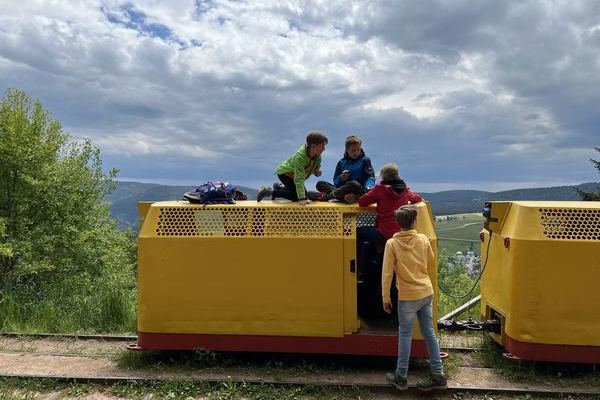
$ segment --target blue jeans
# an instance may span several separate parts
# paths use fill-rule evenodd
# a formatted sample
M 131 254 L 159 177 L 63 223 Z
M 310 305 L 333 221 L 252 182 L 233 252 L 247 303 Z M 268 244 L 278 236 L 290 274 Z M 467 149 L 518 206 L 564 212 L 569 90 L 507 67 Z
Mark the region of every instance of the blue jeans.
M 440 354 L 439 343 L 434 331 L 432 317 L 432 311 L 433 295 L 419 300 L 409 301 L 398 300 L 398 307 L 399 336 L 398 351 L 398 356 L 396 372 L 400 375 L 406 378 L 408 371 L 408 366 L 411 349 L 412 339 L 412 327 L 415 316 L 418 318 L 419 325 L 421 333 L 425 341 L 429 356 L 430 364 L 432 373 L 441 374 L 443 370 Z

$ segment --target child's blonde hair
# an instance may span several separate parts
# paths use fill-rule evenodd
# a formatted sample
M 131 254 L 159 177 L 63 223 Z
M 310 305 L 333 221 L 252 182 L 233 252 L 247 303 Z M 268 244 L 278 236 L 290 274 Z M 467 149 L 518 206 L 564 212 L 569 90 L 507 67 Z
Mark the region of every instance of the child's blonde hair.
M 386 181 L 391 180 L 400 179 L 399 174 L 399 170 L 397 166 L 393 163 L 388 163 L 382 167 L 379 174 L 380 174 L 382 181 Z
M 397 209 L 394 213 L 395 219 L 399 227 L 406 230 L 413 228 L 415 221 L 417 217 L 417 210 L 415 206 L 409 205 L 404 205 Z
M 351 146 L 357 144 L 361 145 L 362 144 L 362 140 L 357 136 L 353 134 L 352 134 L 346 138 L 345 143 L 345 148 L 347 149 Z

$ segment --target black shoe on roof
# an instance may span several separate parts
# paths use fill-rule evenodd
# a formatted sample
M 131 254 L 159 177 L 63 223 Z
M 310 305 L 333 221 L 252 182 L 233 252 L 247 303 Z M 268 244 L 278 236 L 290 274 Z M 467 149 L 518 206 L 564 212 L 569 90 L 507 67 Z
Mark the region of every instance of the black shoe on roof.
M 261 188 L 257 194 L 257 202 L 259 202 L 264 198 L 268 196 L 271 196 L 273 191 L 271 188 L 265 186 Z

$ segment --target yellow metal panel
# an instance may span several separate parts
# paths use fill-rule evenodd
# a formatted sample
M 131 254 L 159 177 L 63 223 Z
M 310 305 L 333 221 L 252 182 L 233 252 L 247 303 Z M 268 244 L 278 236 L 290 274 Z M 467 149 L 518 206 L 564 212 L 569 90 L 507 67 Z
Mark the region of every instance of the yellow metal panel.
M 356 274 L 350 270 L 351 261 L 356 259 L 356 214 L 375 213 L 375 207 L 364 208 L 337 203 L 314 203 L 305 208 L 293 203 L 244 201 L 233 205 L 191 205 L 186 202 L 160 202 L 147 206 L 139 237 L 138 280 L 138 329 L 143 332 L 311 336 L 337 337 L 358 331 L 356 287 Z M 430 206 L 426 203 L 418 203 L 417 229 L 429 237 L 437 257 L 437 245 Z M 434 287 L 434 320 L 437 320 L 437 266 L 430 271 Z M 416 328 L 416 337 L 421 337 Z
M 505 221 L 505 218 L 512 203 L 508 202 L 493 202 L 494 205 L 492 209 L 492 213 L 489 220 L 484 221 L 484 226 L 487 231 L 500 232 Z
M 356 214 L 344 214 L 344 226 L 353 234 L 343 239 L 343 263 L 344 305 L 344 333 L 353 333 L 357 332 L 359 325 L 357 310 L 357 280 L 356 273 L 357 269 L 356 242 L 356 232 L 355 228 L 356 222 Z
M 511 295 L 510 291 L 511 287 L 510 281 L 511 275 L 508 268 L 501 267 L 507 262 L 506 260 L 508 253 L 504 251 L 503 240 L 497 233 L 492 233 L 491 236 L 489 231 L 484 230 L 484 240 L 481 246 L 481 252 L 482 268 L 485 268 L 480 283 L 482 298 L 480 303 L 482 316 L 487 319 L 493 317 L 488 313 L 490 308 L 505 317 Z M 491 335 L 498 343 L 502 344 L 502 338 L 498 335 Z
M 197 333 L 320 336 L 342 336 L 344 332 L 344 239 L 353 233 L 348 227 L 344 227 L 343 215 L 338 208 L 327 206 L 309 209 L 291 205 L 284 207 L 274 204 L 258 207 L 254 201 L 228 206 L 221 205 L 204 207 L 181 202 L 153 203 L 147 214 L 139 239 L 138 291 L 139 314 L 138 327 L 140 331 L 164 333 Z M 347 311 L 348 328 L 352 328 L 350 311 Z M 352 307 L 352 295 L 348 294 L 350 301 Z
M 137 213 L 139 218 L 139 222 L 138 227 L 140 230 L 141 228 L 152 203 L 153 202 L 138 202 L 137 207 Z
M 438 279 L 438 253 L 437 249 L 438 245 L 433 216 L 430 204 L 427 201 L 414 204 L 418 210 L 418 212 L 416 228 L 418 232 L 424 234 L 428 237 L 434 253 L 434 263 L 429 266 L 428 273 L 430 277 L 434 291 L 433 302 L 433 323 L 434 329 L 437 333 L 438 307 L 439 292 Z M 423 337 L 418 326 L 418 321 L 415 321 L 413 325 L 413 337 L 419 339 L 423 339 Z
M 599 244 L 570 242 L 550 245 L 541 241 L 536 242 L 518 241 L 511 241 L 511 267 L 513 274 L 513 286 L 509 317 L 506 323 L 506 333 L 513 338 L 525 342 L 543 343 L 547 344 L 600 345 L 600 316 L 598 283 L 600 279 Z
M 600 308 L 596 306 L 600 301 L 600 292 L 597 287 L 600 275 L 600 203 L 588 202 L 513 202 L 501 232 L 493 235 L 488 263 L 482 279 L 482 313 L 488 305 L 505 315 L 505 333 L 516 340 L 531 343 L 600 346 Z M 487 240 L 482 246 L 482 254 L 487 246 Z M 504 243 L 505 238 L 509 241 L 507 248 Z
M 291 240 L 279 239 L 250 240 L 235 238 L 217 239 L 195 238 L 162 238 L 158 239 L 140 239 L 140 267 L 138 271 L 139 330 L 145 332 L 172 333 L 200 333 L 317 336 L 343 336 L 343 300 L 342 261 L 343 247 L 341 239 L 320 240 L 316 239 Z

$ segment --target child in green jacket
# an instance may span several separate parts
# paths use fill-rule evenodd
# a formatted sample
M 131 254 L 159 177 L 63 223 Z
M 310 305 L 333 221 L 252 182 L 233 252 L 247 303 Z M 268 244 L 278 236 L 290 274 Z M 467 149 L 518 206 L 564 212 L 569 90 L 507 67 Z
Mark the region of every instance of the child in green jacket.
M 306 143 L 299 148 L 298 151 L 276 168 L 275 172 L 283 185 L 274 183 L 273 188 L 265 187 L 261 188 L 257 195 L 257 201 L 261 201 L 264 197 L 271 196 L 273 200 L 278 197 L 287 199 L 292 201 L 296 201 L 301 205 L 306 205 L 311 197 L 317 198 L 319 193 L 311 192 L 307 192 L 305 186 L 305 180 L 313 174 L 317 177 L 323 175 L 320 169 L 321 163 L 321 155 L 324 150 L 328 140 L 326 135 L 318 131 L 311 131 L 307 136 Z

